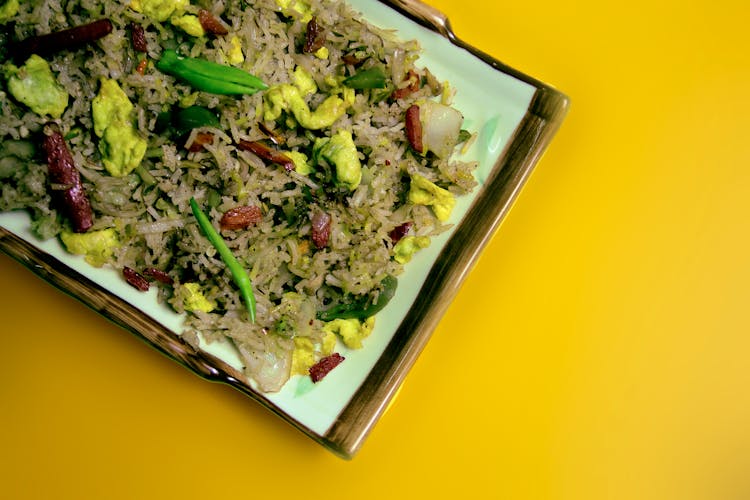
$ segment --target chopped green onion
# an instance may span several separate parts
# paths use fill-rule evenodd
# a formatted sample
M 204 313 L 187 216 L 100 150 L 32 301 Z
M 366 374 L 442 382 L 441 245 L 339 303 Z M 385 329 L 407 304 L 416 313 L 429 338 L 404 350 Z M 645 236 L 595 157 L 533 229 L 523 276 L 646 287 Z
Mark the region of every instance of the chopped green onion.
M 247 308 L 251 322 L 255 323 L 256 311 L 256 304 L 251 282 L 246 272 L 239 263 L 234 256 L 219 233 L 214 228 L 206 215 L 200 208 L 194 198 L 190 198 L 190 203 L 192 211 L 198 222 L 199 226 L 211 244 L 215 247 L 223 261 L 231 273 L 234 281 L 238 288 Z
M 373 66 L 373 67 L 360 71 L 343 81 L 343 84 L 352 89 L 367 89 L 386 88 L 386 76 L 382 67 L 378 66 Z

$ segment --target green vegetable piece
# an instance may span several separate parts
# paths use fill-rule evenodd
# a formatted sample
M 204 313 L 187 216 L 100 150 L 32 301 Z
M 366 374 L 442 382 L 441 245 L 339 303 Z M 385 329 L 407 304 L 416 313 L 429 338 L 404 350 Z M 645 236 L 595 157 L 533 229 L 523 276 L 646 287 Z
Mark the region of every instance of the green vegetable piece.
M 177 112 L 174 117 L 174 126 L 176 131 L 180 136 L 189 133 L 192 129 L 202 127 L 211 127 L 218 128 L 220 124 L 219 120 L 213 112 L 206 108 L 199 106 L 191 106 Z
M 381 66 L 374 66 L 370 68 L 362 70 L 350 77 L 344 80 L 343 83 L 347 87 L 360 90 L 365 89 L 380 89 L 385 88 L 387 84 L 385 72 Z
M 214 228 L 206 215 L 200 208 L 194 198 L 190 198 L 190 203 L 192 211 L 198 222 L 199 226 L 211 244 L 215 247 L 223 261 L 231 273 L 234 281 L 238 288 L 247 308 L 251 322 L 255 323 L 256 311 L 256 304 L 251 282 L 246 272 L 236 259 L 220 235 Z
M 156 67 L 161 71 L 182 80 L 198 90 L 221 95 L 251 95 L 260 90 L 264 90 L 269 87 L 259 78 L 239 68 L 225 65 L 202 59 L 179 56 L 175 51 L 170 49 L 164 51 L 160 60 L 156 63 Z
M 19 101 L 27 106 L 34 112 L 40 115 L 48 114 L 54 118 L 59 118 L 65 110 L 68 104 L 69 96 L 67 92 L 56 80 L 48 63 L 38 55 L 32 54 L 20 68 L 8 63 L 3 69 L 8 78 L 8 92 Z
M 395 294 L 398 283 L 397 278 L 388 274 L 381 282 L 382 288 L 376 299 L 371 296 L 365 296 L 351 303 L 339 304 L 328 309 L 317 313 L 318 319 L 328 322 L 337 319 L 365 319 L 375 315 L 386 306 Z

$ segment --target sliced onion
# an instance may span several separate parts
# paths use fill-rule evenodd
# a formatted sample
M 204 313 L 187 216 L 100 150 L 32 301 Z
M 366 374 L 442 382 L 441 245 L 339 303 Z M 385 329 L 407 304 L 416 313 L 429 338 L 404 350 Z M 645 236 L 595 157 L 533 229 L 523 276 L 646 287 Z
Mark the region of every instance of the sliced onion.
M 420 105 L 420 118 L 423 132 L 422 139 L 424 151 L 431 151 L 440 158 L 447 158 L 453 151 L 458 142 L 461 128 L 463 121 L 463 115 L 455 109 L 449 106 L 433 101 L 428 101 Z

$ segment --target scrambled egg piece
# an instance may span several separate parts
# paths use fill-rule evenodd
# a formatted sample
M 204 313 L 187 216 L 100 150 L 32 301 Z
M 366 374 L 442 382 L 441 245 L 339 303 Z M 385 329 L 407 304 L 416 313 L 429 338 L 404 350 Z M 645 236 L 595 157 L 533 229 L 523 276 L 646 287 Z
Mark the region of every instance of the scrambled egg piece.
M 313 54 L 318 58 L 324 60 L 328 59 L 330 54 L 329 49 L 326 47 L 321 47 L 321 48 L 314 52 Z
M 307 375 L 311 367 L 321 358 L 329 355 L 333 353 L 336 343 L 336 335 L 332 332 L 326 332 L 321 343 L 315 343 L 308 337 L 294 337 L 294 349 L 292 355 L 291 375 Z
M 202 292 L 198 283 L 185 283 L 180 285 L 176 291 L 177 295 L 186 311 L 195 311 L 210 312 L 216 308 L 216 304 L 205 297 L 205 296 Z
M 282 14 L 288 17 L 292 17 L 292 13 L 293 11 L 302 16 L 300 20 L 303 23 L 308 23 L 312 18 L 312 9 L 310 5 L 302 0 L 275 0 L 277 5 L 280 7 Z
M 206 33 L 197 16 L 188 14 L 174 16 L 170 20 L 171 24 L 181 29 L 188 34 L 195 37 L 200 37 L 205 36 Z
M 123 90 L 119 86 L 115 80 L 103 79 L 99 94 L 92 100 L 92 109 L 95 134 L 100 138 L 99 149 L 102 154 L 104 166 L 111 175 L 118 177 L 127 175 L 140 164 L 147 148 L 147 141 L 139 136 L 133 124 L 132 115 L 134 107 Z
M 329 139 L 323 138 L 317 140 L 314 149 L 324 158 L 335 166 L 337 179 L 338 183 L 352 190 L 356 189 L 361 182 L 362 174 L 362 169 L 357 150 L 350 131 L 341 129 Z
M 56 80 L 48 63 L 38 55 L 32 54 L 23 65 L 19 68 L 11 64 L 5 66 L 4 71 L 8 77 L 8 90 L 11 95 L 39 115 L 48 114 L 54 118 L 59 118 L 65 110 L 68 104 L 69 96 L 67 92 Z
M 190 4 L 189 0 L 131 0 L 129 7 L 133 10 L 143 14 L 153 20 L 159 22 L 163 22 L 168 21 L 175 26 L 181 29 L 192 36 L 199 37 L 205 36 L 205 32 L 197 16 L 184 13 Z
M 110 260 L 115 250 L 120 245 L 118 237 L 114 228 L 108 228 L 106 229 L 90 231 L 83 233 L 75 233 L 65 230 L 60 233 L 60 238 L 67 251 L 73 254 L 85 256 L 85 260 L 90 264 L 96 267 L 100 267 Z
M 19 0 L 6 0 L 0 7 L 0 24 L 4 24 L 17 14 L 20 6 Z
M 455 197 L 451 192 L 436 185 L 420 175 L 416 174 L 412 176 L 410 188 L 408 195 L 408 201 L 415 204 L 431 206 L 438 220 L 444 222 L 448 220 L 455 205 Z
M 241 39 L 237 36 L 232 36 L 229 41 L 230 45 L 230 48 L 226 56 L 227 60 L 230 64 L 237 65 L 243 63 L 245 59 L 242 50 Z
M 289 111 L 301 126 L 310 130 L 318 130 L 329 127 L 345 114 L 347 110 L 354 102 L 355 94 L 353 89 L 342 89 L 342 97 L 331 95 L 322 102 L 315 111 L 311 111 L 304 99 L 305 95 L 316 92 L 317 87 L 311 77 L 299 66 L 294 74 L 295 84 L 279 84 L 268 89 L 264 95 L 264 120 L 273 121 L 278 119 L 284 111 Z
M 349 319 L 335 319 L 326 323 L 323 327 L 324 332 L 329 333 L 334 333 L 339 335 L 346 346 L 352 349 L 357 349 L 362 347 L 362 340 L 369 336 L 374 327 L 375 317 L 372 316 L 362 321 L 355 318 Z
M 394 255 L 394 259 L 399 263 L 404 264 L 410 261 L 416 252 L 429 246 L 431 242 L 430 238 L 426 236 L 407 236 L 398 241 L 398 243 L 393 247 Z
M 287 151 L 283 153 L 290 158 L 294 164 L 295 168 L 295 172 L 302 175 L 307 175 L 311 174 L 314 170 L 308 161 L 308 157 L 304 153 L 296 151 Z
M 189 4 L 189 0 L 131 0 L 129 7 L 136 12 L 142 13 L 154 21 L 163 22 L 168 20 L 174 14 L 180 14 L 185 11 Z

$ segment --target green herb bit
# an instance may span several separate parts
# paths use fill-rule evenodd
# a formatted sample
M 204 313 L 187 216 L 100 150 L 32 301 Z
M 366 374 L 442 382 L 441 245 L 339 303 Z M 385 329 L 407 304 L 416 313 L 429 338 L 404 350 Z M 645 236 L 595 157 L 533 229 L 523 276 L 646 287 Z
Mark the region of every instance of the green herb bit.
M 164 51 L 160 60 L 156 63 L 156 67 L 163 72 L 179 78 L 198 90 L 221 95 L 234 95 L 253 94 L 260 90 L 264 90 L 269 87 L 259 78 L 239 68 L 225 65 L 203 59 L 180 56 L 172 49 Z
M 378 89 L 385 88 L 387 83 L 386 76 L 382 67 L 378 66 L 373 66 L 373 67 L 360 71 L 343 81 L 343 84 L 348 87 L 354 89 Z
M 174 117 L 174 127 L 179 135 L 183 135 L 189 133 L 192 129 L 202 127 L 209 127 L 218 128 L 220 124 L 219 120 L 215 114 L 209 109 L 199 106 L 194 105 L 181 110 L 176 113 Z
M 198 222 L 199 226 L 211 244 L 215 247 L 226 266 L 230 271 L 234 281 L 238 288 L 248 310 L 251 322 L 255 323 L 256 311 L 256 304 L 251 282 L 246 272 L 236 259 L 221 236 L 214 228 L 206 215 L 200 208 L 194 198 L 190 198 L 190 203 L 192 211 Z
M 328 322 L 337 319 L 364 319 L 373 316 L 385 307 L 395 294 L 398 283 L 397 278 L 388 274 L 381 282 L 382 288 L 376 299 L 372 301 L 372 297 L 368 296 L 363 297 L 359 300 L 349 303 L 339 304 L 323 311 L 319 311 L 317 315 L 318 319 Z

